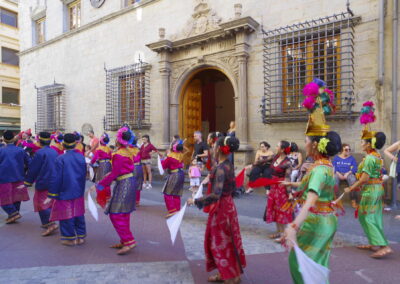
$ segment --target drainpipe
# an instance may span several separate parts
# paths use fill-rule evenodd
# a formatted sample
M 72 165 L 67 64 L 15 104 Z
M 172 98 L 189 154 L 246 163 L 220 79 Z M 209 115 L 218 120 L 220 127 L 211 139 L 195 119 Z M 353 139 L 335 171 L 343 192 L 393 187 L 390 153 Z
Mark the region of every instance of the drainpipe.
M 398 96 L 397 92 L 398 86 L 398 50 L 399 46 L 398 45 L 398 12 L 399 14 L 398 0 L 393 0 L 392 30 L 393 35 L 392 48 L 392 116 L 391 139 L 394 144 L 397 140 L 397 131 L 398 123 L 397 125 L 398 105 Z M 395 209 L 397 208 L 397 184 L 396 179 L 393 179 L 392 192 L 392 208 Z
M 379 40 L 378 57 L 378 82 L 380 86 L 382 86 L 384 82 L 384 32 L 385 12 L 385 4 L 386 0 L 380 0 L 379 5 L 379 29 L 378 36 Z

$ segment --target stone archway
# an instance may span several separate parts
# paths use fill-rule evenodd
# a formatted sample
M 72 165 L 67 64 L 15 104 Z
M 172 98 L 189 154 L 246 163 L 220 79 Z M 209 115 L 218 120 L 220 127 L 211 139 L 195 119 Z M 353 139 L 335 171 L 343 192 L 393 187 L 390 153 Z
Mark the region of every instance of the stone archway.
M 224 73 L 231 82 L 234 90 L 236 131 L 241 141 L 241 150 L 246 151 L 252 150 L 248 143 L 247 64 L 250 44 L 249 35 L 257 29 L 259 25 L 252 17 L 241 17 L 241 5 L 235 7 L 235 18 L 224 23 L 209 6 L 206 0 L 202 0 L 195 5 L 194 11 L 183 31 L 171 36 L 169 40 L 165 38 L 166 32 L 164 28 L 159 29 L 159 41 L 146 45 L 152 50 L 159 54 L 159 67 L 161 83 L 161 96 L 163 107 L 163 123 L 162 146 L 168 147 L 171 136 L 179 132 L 179 97 L 188 79 L 197 70 L 204 68 L 214 68 Z M 247 163 L 246 157 L 238 164 Z

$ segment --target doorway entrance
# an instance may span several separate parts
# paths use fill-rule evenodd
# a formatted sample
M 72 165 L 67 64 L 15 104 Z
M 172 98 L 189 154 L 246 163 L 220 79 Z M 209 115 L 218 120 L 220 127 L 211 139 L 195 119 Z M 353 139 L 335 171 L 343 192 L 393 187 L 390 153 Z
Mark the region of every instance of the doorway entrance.
M 212 68 L 206 68 L 195 72 L 187 81 L 182 91 L 180 98 L 180 114 L 179 121 L 181 138 L 186 139 L 186 145 L 190 151 L 185 156 L 185 165 L 189 164 L 194 144 L 193 133 L 200 130 L 203 134 L 203 141 L 206 141 L 208 133 L 216 131 L 225 132 L 228 130 L 230 121 L 235 121 L 235 113 L 234 90 L 232 84 L 226 75 L 219 70 Z

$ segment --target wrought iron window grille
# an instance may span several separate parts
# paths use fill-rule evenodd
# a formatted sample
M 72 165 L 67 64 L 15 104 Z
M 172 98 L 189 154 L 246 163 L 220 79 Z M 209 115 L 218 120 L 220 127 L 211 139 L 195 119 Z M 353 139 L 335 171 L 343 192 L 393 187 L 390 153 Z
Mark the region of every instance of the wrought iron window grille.
M 354 16 L 348 12 L 329 16 L 268 31 L 262 30 L 263 36 L 264 94 L 260 105 L 263 123 L 268 124 L 276 122 L 286 122 L 306 120 L 307 116 L 302 106 L 304 98 L 302 92 L 303 86 L 316 77 L 326 81 L 328 86 L 335 94 L 336 113 L 329 117 L 336 119 L 353 119 L 358 115 L 353 112 L 354 100 L 354 27 L 362 18 Z
M 140 61 L 139 63 L 134 64 L 112 69 L 105 69 L 106 73 L 106 115 L 104 119 L 104 129 L 108 131 L 115 131 L 125 124 L 129 125 L 133 129 L 143 129 L 150 128 L 150 100 L 149 96 L 150 86 L 149 74 L 151 65 Z
M 43 131 L 47 131 L 52 132 L 58 130 L 65 131 L 66 127 L 66 112 L 65 89 L 65 85 L 54 82 L 54 84 L 40 87 L 35 87 L 37 91 L 37 121 L 35 127 L 36 133 Z

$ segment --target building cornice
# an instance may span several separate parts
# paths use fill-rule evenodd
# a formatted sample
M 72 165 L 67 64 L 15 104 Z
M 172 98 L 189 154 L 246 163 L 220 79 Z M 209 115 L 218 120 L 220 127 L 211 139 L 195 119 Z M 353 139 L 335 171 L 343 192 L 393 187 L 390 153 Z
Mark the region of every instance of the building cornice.
M 250 33 L 254 32 L 259 27 L 259 23 L 255 21 L 252 17 L 245 17 L 219 24 L 219 28 L 205 33 L 193 36 L 186 38 L 173 41 L 165 39 L 159 41 L 145 45 L 152 50 L 158 53 L 164 51 L 172 51 L 181 49 L 196 45 L 202 44 L 210 41 L 211 40 L 215 40 L 223 38 L 228 38 L 232 37 L 239 32 L 243 32 Z
M 114 19 L 122 15 L 127 14 L 139 8 L 141 8 L 153 3 L 161 0 L 144 0 L 140 2 L 132 5 L 131 5 L 120 10 L 98 19 L 94 21 L 84 25 L 78 28 L 64 33 L 54 38 L 35 46 L 24 50 L 19 53 L 19 57 L 30 53 L 60 41 L 67 38 L 71 37 L 79 33 L 90 29 L 99 25 L 103 23 Z

